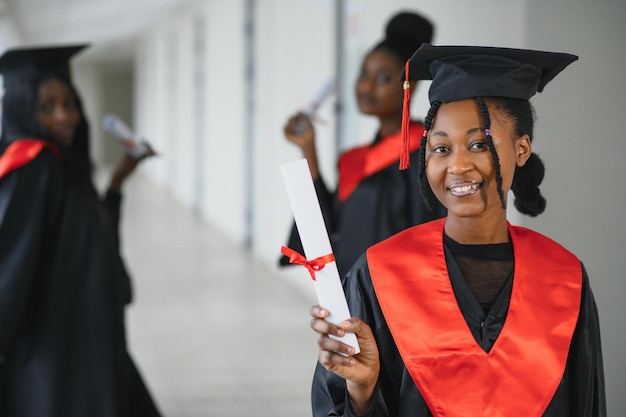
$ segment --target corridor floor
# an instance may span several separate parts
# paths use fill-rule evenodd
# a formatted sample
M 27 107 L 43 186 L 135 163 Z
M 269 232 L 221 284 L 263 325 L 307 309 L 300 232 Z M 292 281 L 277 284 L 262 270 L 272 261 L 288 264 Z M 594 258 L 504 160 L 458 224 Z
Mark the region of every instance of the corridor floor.
M 308 311 L 315 301 L 313 287 L 291 285 L 292 275 L 284 276 L 266 263 L 256 260 L 244 249 L 227 240 L 217 230 L 203 222 L 190 210 L 177 203 L 171 195 L 137 175 L 125 184 L 122 218 L 122 252 L 133 279 L 134 299 L 127 313 L 127 331 L 131 352 L 162 412 L 164 417 L 253 417 L 311 416 L 309 396 L 311 379 L 317 355 L 316 336 L 310 329 Z

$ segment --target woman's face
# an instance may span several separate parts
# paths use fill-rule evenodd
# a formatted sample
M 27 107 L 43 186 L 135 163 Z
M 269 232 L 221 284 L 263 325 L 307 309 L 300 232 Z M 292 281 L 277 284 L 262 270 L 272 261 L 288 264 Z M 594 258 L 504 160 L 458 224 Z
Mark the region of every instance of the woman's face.
M 484 121 L 475 98 L 442 104 L 438 109 L 428 136 L 426 151 L 426 175 L 435 195 L 448 210 L 449 215 L 460 217 L 472 217 L 495 214 L 503 217 L 507 214 L 502 208 L 498 193 L 493 159 L 488 147 L 484 127 Z M 530 140 L 528 136 L 516 137 L 513 123 L 499 111 L 490 107 L 491 131 L 494 145 L 499 158 L 505 202 L 507 193 L 511 186 L 516 166 L 524 165 L 531 152 Z
M 57 79 L 51 79 L 40 85 L 37 106 L 37 119 L 39 123 L 52 140 L 63 146 L 70 146 L 74 139 L 74 134 L 81 117 L 76 98 L 72 91 L 67 84 Z
M 403 92 L 400 78 L 403 68 L 399 59 L 394 55 L 382 49 L 377 49 L 368 54 L 364 60 L 362 65 L 360 74 L 356 82 L 355 87 L 356 96 L 359 109 L 362 113 L 379 117 L 392 116 L 401 116 L 402 112 Z

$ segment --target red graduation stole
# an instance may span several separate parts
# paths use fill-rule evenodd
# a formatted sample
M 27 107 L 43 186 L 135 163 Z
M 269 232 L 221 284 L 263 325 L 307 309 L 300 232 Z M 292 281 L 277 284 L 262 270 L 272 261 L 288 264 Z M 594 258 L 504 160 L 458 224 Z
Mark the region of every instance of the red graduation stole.
M 570 345 L 579 314 L 582 282 L 582 269 L 578 258 L 550 239 L 526 228 L 509 225 L 515 260 L 514 280 L 508 313 L 503 328 L 489 354 L 476 343 L 459 309 L 449 278 L 444 253 L 443 236 L 444 218 L 408 229 L 370 248 L 367 252 L 368 263 L 375 291 L 389 328 L 407 369 L 435 417 L 470 416 L 508 417 L 513 416 L 541 416 L 551 400 L 563 376 Z
M 338 162 L 339 180 L 337 191 L 338 199 L 345 202 L 360 182 L 364 179 L 386 168 L 395 162 L 399 161 L 402 143 L 402 132 L 400 131 L 384 138 L 378 143 L 374 145 L 365 145 L 348 151 L 341 156 Z M 421 138 L 423 131 L 423 125 L 420 123 L 412 123 L 410 126 L 410 134 L 412 137 Z M 420 144 L 420 140 L 413 140 L 411 145 L 410 152 L 417 150 Z
M 57 157 L 61 157 L 61 154 L 57 147 L 48 141 L 37 139 L 23 139 L 19 139 L 11 143 L 0 157 L 0 180 L 8 173 L 21 167 L 27 164 L 36 158 L 42 150 L 47 148 L 53 152 Z

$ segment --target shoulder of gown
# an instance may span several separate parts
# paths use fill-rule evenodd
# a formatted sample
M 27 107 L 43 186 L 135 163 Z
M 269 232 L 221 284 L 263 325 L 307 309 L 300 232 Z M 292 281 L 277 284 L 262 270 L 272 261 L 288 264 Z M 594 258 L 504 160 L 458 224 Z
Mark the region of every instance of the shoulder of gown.
M 27 303 L 28 295 L 36 269 L 39 265 L 38 256 L 47 228 L 53 226 L 63 202 L 63 168 L 57 158 L 50 151 L 44 151 L 32 161 L 23 167 L 9 173 L 0 180 L 0 354 L 1 361 L 17 327 Z

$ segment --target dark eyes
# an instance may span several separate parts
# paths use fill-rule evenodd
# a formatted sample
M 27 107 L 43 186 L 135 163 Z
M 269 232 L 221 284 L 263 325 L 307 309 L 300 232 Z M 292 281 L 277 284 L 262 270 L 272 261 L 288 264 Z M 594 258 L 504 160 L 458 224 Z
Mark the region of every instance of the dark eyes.
M 470 149 L 478 149 L 476 150 L 483 149 L 488 149 L 488 146 L 486 142 L 482 142 L 482 141 L 480 142 L 475 142 L 471 144 Z
M 471 143 L 468 149 L 471 150 L 477 151 L 481 151 L 489 148 L 486 142 L 482 141 L 477 141 Z M 437 145 L 432 148 L 432 152 L 438 154 L 444 154 L 450 152 L 450 147 L 449 147 L 445 145 Z
M 39 110 L 42 112 L 47 113 L 52 113 L 54 110 L 54 104 L 50 103 L 44 103 L 39 106 Z
M 54 112 L 56 104 L 52 102 L 46 102 L 39 105 L 39 111 L 49 114 Z M 65 111 L 71 111 L 77 109 L 77 103 L 73 100 L 68 100 L 64 102 L 63 103 L 62 105 Z
M 376 82 L 379 84 L 386 84 L 390 82 L 391 78 L 391 77 L 385 74 L 378 74 L 376 78 Z
M 449 147 L 440 145 L 435 147 L 432 149 L 433 153 L 437 153 L 441 154 L 445 153 L 449 151 Z
M 388 84 L 391 80 L 391 76 L 386 74 L 376 74 L 375 77 L 375 82 L 378 84 Z M 365 72 L 360 72 L 358 80 L 361 81 L 365 81 L 369 79 L 369 75 Z

